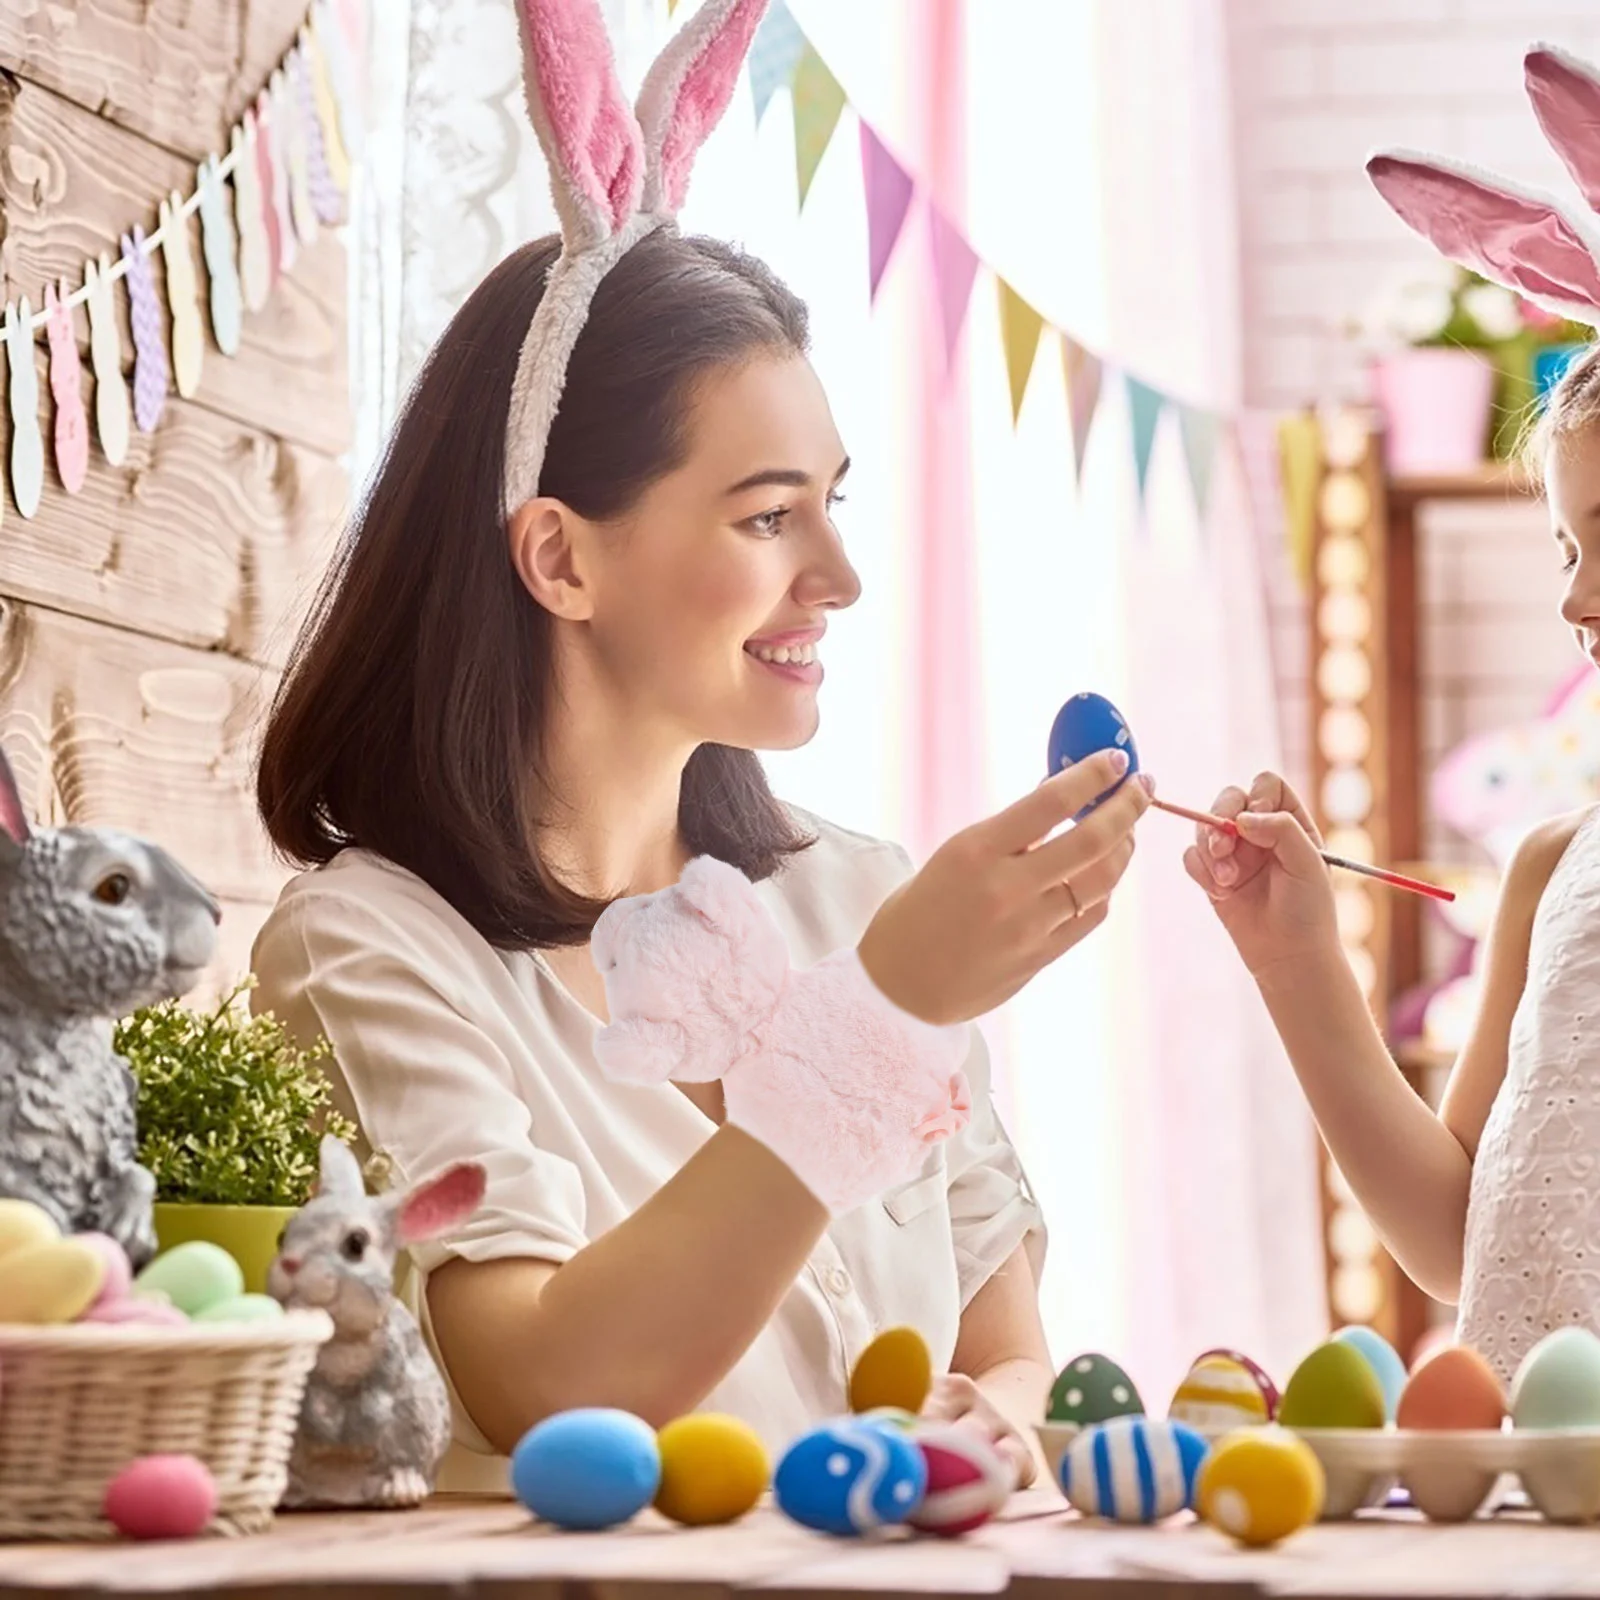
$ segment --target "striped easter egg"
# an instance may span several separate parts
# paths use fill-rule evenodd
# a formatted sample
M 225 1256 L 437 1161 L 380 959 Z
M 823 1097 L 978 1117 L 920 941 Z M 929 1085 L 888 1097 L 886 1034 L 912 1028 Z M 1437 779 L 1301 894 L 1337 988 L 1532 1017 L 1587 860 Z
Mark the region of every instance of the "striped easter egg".
M 1083 1514 L 1129 1523 L 1153 1523 L 1192 1506 L 1198 1470 L 1207 1452 L 1206 1442 L 1192 1429 L 1180 1423 L 1126 1415 L 1090 1427 L 1075 1439 L 1061 1461 L 1061 1486 L 1069 1502 Z
M 1212 1355 L 1197 1360 L 1175 1393 L 1168 1412 L 1170 1420 L 1201 1430 L 1227 1430 L 1264 1424 L 1270 1420 L 1267 1401 L 1255 1377 L 1243 1364 L 1229 1356 Z

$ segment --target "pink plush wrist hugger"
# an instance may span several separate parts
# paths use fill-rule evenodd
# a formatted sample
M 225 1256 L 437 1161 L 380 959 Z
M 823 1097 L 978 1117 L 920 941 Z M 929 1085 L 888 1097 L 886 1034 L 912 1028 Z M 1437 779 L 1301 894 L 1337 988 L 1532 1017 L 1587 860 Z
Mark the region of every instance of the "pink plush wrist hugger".
M 853 948 L 834 953 L 809 969 L 793 970 L 784 937 L 746 876 L 711 857 L 700 857 L 666 890 L 613 902 L 596 922 L 590 949 L 605 984 L 611 1021 L 596 1037 L 596 1058 L 608 1079 L 629 1084 L 723 1081 L 726 1119 L 771 1149 L 834 1214 L 843 1213 L 915 1175 L 935 1144 L 967 1125 L 971 1098 L 962 1066 L 967 1046 L 965 1029 L 930 1025 L 899 1009 L 871 982 Z

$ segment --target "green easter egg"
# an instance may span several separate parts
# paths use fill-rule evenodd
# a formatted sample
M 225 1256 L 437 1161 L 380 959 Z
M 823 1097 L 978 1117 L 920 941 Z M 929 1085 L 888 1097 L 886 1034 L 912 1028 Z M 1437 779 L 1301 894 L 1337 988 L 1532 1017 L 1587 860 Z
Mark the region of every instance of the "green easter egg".
M 193 1321 L 203 1323 L 261 1322 L 281 1319 L 284 1313 L 281 1305 L 269 1296 L 251 1293 L 244 1293 L 210 1305 L 194 1315 Z
M 1075 1358 L 1062 1369 L 1051 1391 L 1047 1413 L 1049 1422 L 1075 1424 L 1085 1428 L 1119 1415 L 1143 1415 L 1145 1407 L 1132 1381 L 1120 1367 L 1103 1355 L 1088 1353 Z
M 1306 1429 L 1333 1428 L 1382 1428 L 1388 1415 L 1383 1389 L 1371 1364 L 1352 1343 L 1337 1340 L 1317 1347 L 1302 1361 L 1291 1377 L 1280 1401 L 1278 1421 L 1286 1427 Z
M 1586 1328 L 1571 1326 L 1555 1330 L 1533 1346 L 1519 1368 L 1511 1390 L 1510 1407 L 1514 1428 L 1526 1429 L 1600 1428 L 1600 1340 Z
M 208 1307 L 242 1296 L 244 1286 L 242 1270 L 232 1256 L 215 1244 L 204 1241 L 189 1241 L 164 1252 L 151 1261 L 135 1279 L 135 1292 L 158 1290 L 168 1296 L 172 1304 L 193 1318 Z

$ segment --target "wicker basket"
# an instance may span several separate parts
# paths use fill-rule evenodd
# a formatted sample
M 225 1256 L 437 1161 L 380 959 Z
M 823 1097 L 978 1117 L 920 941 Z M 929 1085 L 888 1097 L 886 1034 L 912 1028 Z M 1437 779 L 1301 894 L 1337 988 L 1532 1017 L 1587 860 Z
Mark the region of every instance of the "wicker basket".
M 116 1536 L 100 1512 L 107 1484 L 130 1460 L 151 1454 L 188 1453 L 206 1464 L 217 1484 L 218 1506 L 209 1531 L 230 1535 L 265 1531 L 286 1486 L 287 1466 L 307 1378 L 334 1325 L 324 1312 L 297 1310 L 271 1322 L 169 1326 L 79 1323 L 62 1326 L 0 1326 L 0 1539 L 102 1539 Z

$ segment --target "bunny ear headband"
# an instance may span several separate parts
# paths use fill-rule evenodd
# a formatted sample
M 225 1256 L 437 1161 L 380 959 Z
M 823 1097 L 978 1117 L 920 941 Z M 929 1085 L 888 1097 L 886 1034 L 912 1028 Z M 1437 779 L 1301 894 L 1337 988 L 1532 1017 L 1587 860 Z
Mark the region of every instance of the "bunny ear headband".
M 1398 215 L 1446 256 L 1562 318 L 1600 329 L 1600 224 L 1591 213 L 1600 212 L 1600 73 L 1554 46 L 1535 45 L 1524 60 L 1525 84 L 1540 126 L 1578 188 L 1588 212 L 1540 190 L 1526 188 L 1464 164 L 1449 163 L 1408 151 L 1380 151 L 1369 158 L 1366 169 L 1376 188 Z
M 521 348 L 507 425 L 504 506 L 507 516 L 536 495 L 547 442 L 571 357 L 600 280 L 633 245 L 657 228 L 671 227 L 685 194 L 694 158 L 720 118 L 732 95 L 747 51 L 769 0 L 707 0 L 664 49 L 645 77 L 636 108 L 629 108 L 620 85 L 598 0 L 516 0 L 523 46 L 526 97 L 530 116 L 547 160 L 563 244 Z

